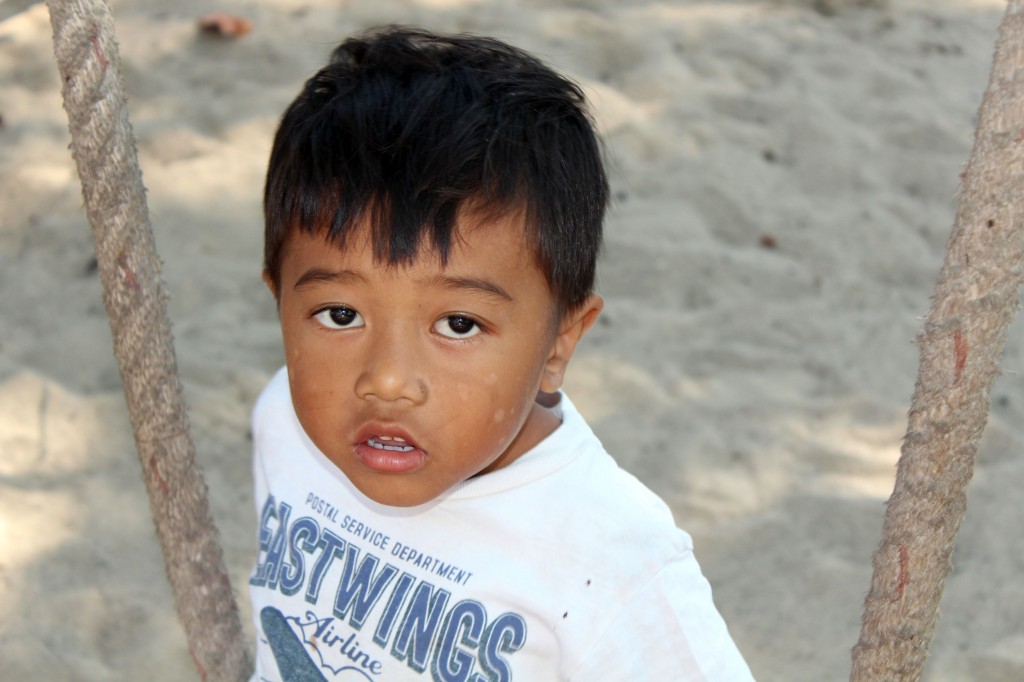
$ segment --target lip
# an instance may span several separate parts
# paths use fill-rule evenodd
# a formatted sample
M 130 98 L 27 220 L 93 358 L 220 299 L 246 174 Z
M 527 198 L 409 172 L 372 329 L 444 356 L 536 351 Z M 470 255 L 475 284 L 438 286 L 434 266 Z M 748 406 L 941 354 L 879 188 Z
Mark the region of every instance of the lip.
M 406 431 L 396 426 L 379 423 L 371 423 L 362 427 L 355 436 L 354 453 L 358 461 L 366 468 L 376 473 L 385 474 L 405 474 L 412 473 L 424 467 L 427 461 L 427 454 Z M 368 442 L 378 436 L 386 436 L 400 439 L 413 449 L 402 451 L 374 447 Z

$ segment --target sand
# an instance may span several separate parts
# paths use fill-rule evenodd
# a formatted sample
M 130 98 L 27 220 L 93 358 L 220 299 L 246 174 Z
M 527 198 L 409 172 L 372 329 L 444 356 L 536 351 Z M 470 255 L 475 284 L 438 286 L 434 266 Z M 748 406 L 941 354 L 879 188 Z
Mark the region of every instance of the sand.
M 391 21 L 496 35 L 534 51 L 581 82 L 591 91 L 610 157 L 615 200 L 599 276 L 607 312 L 574 359 L 567 388 L 612 453 L 671 504 L 679 523 L 692 533 L 719 606 L 758 680 L 787 682 L 845 680 L 854 643 L 917 368 L 916 336 L 942 259 L 1003 3 L 994 0 L 786 1 L 458 0 L 236 1 L 214 7 L 246 16 L 254 30 L 236 41 L 198 35 L 195 21 L 212 6 L 198 1 L 121 0 L 114 3 L 130 106 L 168 291 L 181 374 L 227 562 L 247 620 L 244 587 L 255 550 L 248 417 L 255 395 L 282 361 L 274 305 L 260 282 L 262 174 L 276 117 L 335 42 L 354 30 Z M 72 159 L 44 5 L 5 0 L 0 6 L 0 675 L 9 680 L 182 680 L 196 677 L 174 612 L 133 447 Z M 1011 333 L 925 680 L 1024 680 L 1019 614 L 1024 605 L 1024 547 L 1016 495 L 1024 485 L 1024 327 Z

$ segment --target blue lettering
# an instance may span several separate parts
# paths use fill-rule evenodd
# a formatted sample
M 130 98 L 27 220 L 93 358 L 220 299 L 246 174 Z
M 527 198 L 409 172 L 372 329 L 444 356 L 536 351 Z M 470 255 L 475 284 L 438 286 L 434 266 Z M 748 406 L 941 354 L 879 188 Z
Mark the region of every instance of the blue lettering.
M 506 661 L 501 657 L 500 653 L 513 653 L 521 648 L 525 644 L 527 632 L 526 623 L 520 615 L 509 612 L 498 617 L 488 629 L 481 651 L 480 661 L 487 674 L 487 679 L 493 682 L 510 682 L 512 678 L 512 672 Z
M 407 665 L 418 672 L 423 672 L 427 666 L 429 650 L 451 593 L 440 588 L 434 594 L 434 587 L 427 582 L 423 582 L 415 589 L 392 647 L 392 655 L 401 660 L 407 659 Z
M 267 580 L 267 566 L 265 562 L 265 552 L 269 549 L 271 540 L 273 533 L 270 527 L 270 521 L 277 518 L 275 503 L 273 495 L 267 497 L 261 512 L 261 518 L 259 532 L 259 545 L 260 553 L 263 554 L 263 561 L 258 560 L 253 576 L 250 579 L 250 584 L 256 586 L 262 586 L 266 584 Z
M 385 587 L 389 584 L 398 569 L 389 564 L 385 565 L 375 578 L 373 574 L 379 562 L 377 557 L 367 553 L 356 570 L 355 566 L 359 555 L 359 549 L 349 543 L 346 552 L 346 558 L 343 575 L 339 583 L 334 609 L 335 615 L 342 619 L 351 607 L 353 612 L 348 622 L 357 629 L 361 629 L 370 611 L 376 603 Z
M 382 648 L 386 646 L 400 608 L 410 588 L 415 581 L 414 576 L 404 572 L 400 577 L 390 597 L 374 634 L 373 640 Z
M 316 550 L 320 532 L 320 528 L 316 521 L 308 517 L 303 517 L 296 520 L 292 525 L 289 531 L 289 551 L 290 563 L 281 572 L 279 587 L 282 594 L 289 596 L 296 594 L 301 588 L 304 577 L 304 553 L 312 554 Z
M 315 563 L 310 575 L 305 598 L 308 603 L 315 604 L 324 578 L 333 560 L 342 556 L 346 542 L 329 530 L 324 530 L 317 545 L 323 551 Z
M 264 563 L 264 574 L 267 586 L 271 588 L 276 587 L 280 570 L 286 547 L 286 537 L 288 521 L 292 507 L 285 502 L 281 502 L 278 512 L 278 524 L 268 549 Z
M 484 606 L 478 602 L 466 600 L 457 603 L 448 614 L 442 628 L 438 646 L 435 651 L 432 667 L 432 674 L 435 682 L 469 682 L 476 656 L 457 647 L 458 642 L 475 650 L 478 646 L 487 621 L 487 616 Z

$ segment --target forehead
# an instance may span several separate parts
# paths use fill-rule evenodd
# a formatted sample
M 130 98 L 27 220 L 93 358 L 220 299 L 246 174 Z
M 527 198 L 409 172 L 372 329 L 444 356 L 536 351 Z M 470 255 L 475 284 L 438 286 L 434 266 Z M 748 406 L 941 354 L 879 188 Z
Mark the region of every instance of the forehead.
M 394 277 L 427 272 L 461 273 L 518 275 L 529 278 L 539 277 L 547 290 L 547 279 L 539 265 L 535 247 L 528 238 L 524 213 L 520 211 L 499 213 L 478 210 L 461 212 L 452 231 L 451 245 L 444 257 L 425 235 L 411 262 L 395 263 L 374 253 L 371 228 L 366 220 L 357 224 L 340 245 L 330 239 L 324 230 L 312 234 L 300 229 L 292 229 L 284 242 L 281 264 L 282 285 L 287 286 L 308 267 L 356 267 Z

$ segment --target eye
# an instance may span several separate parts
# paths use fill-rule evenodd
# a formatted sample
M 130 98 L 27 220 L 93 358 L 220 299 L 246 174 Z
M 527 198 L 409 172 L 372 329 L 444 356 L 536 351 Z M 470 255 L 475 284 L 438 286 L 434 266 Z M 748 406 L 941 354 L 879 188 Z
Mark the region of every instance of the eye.
M 325 308 L 314 315 L 314 317 L 323 327 L 330 329 L 345 329 L 361 327 L 365 325 L 361 315 L 353 309 L 343 306 Z
M 433 331 L 448 338 L 457 339 L 464 339 L 474 337 L 482 331 L 480 325 L 470 317 L 462 315 L 450 315 L 439 320 L 434 324 Z

